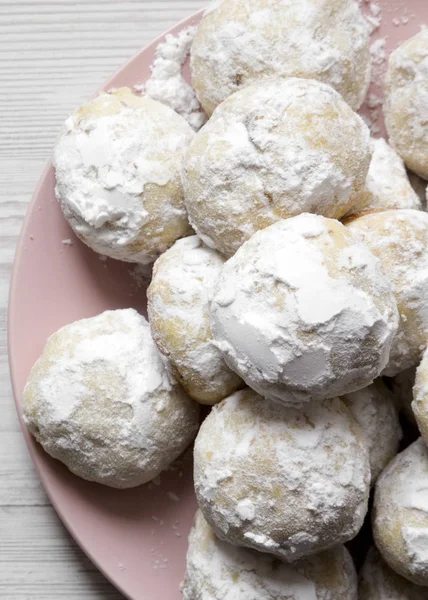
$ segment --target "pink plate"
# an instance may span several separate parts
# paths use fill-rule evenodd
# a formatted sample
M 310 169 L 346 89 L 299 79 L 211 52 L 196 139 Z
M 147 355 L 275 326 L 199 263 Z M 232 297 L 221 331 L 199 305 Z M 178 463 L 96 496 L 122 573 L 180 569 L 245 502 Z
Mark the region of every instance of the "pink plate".
M 190 458 L 184 459 L 161 477 L 161 481 L 127 491 L 119 491 L 81 480 L 43 452 L 23 426 L 23 433 L 31 455 L 50 500 L 72 535 L 101 571 L 129 598 L 135 600 L 176 600 L 180 599 L 179 584 L 184 574 L 187 537 L 196 506 L 193 490 Z M 42 350 L 48 336 L 60 327 L 77 319 L 95 315 L 107 309 L 134 307 L 144 312 L 146 303 L 145 288 L 139 289 L 133 274 L 133 266 L 109 260 L 105 261 L 78 242 L 63 218 L 54 194 L 54 173 L 49 165 L 43 174 L 28 210 L 17 251 L 10 293 L 9 324 L 9 351 L 12 382 L 18 412 L 21 416 L 21 394 L 30 369 Z M 380 0 L 376 3 L 363 0 L 364 9 L 376 19 L 378 4 L 382 9 L 382 25 L 374 34 L 374 39 L 385 38 L 387 54 L 400 41 L 416 33 L 422 22 L 428 23 L 428 5 L 425 0 L 397 0 Z M 138 54 L 103 87 L 132 86 L 147 79 L 157 46 L 163 35 Z M 169 30 L 173 34 L 200 21 L 202 11 Z M 377 80 L 379 85 L 382 68 L 382 42 L 378 42 L 380 50 Z M 372 107 L 366 109 L 374 121 L 376 116 L 376 99 L 372 97 Z M 372 89 L 375 96 L 380 96 L 382 87 L 374 85 Z M 63 240 L 72 240 L 72 245 L 64 244 Z M 382 130 L 381 115 L 378 121 Z

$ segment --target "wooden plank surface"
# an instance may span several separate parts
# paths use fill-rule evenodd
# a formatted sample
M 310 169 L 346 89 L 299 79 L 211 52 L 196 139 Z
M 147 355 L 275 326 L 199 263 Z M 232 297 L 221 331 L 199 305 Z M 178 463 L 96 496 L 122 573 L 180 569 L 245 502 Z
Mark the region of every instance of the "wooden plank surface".
M 127 1 L 99 0 L 77 2 L 70 0 L 42 0 L 14 1 L 0 0 L 0 599 L 5 600 L 118 600 L 122 597 L 91 564 L 70 538 L 51 507 L 39 483 L 21 436 L 12 399 L 7 361 L 6 321 L 9 279 L 16 243 L 26 208 L 36 182 L 50 153 L 59 126 L 73 108 L 89 97 L 108 77 L 139 49 L 172 25 L 207 4 L 198 0 L 131 0 Z

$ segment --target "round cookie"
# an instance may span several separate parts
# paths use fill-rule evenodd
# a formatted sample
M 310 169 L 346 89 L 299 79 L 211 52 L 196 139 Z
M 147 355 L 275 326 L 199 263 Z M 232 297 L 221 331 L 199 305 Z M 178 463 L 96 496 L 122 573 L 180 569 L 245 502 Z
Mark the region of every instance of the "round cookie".
M 302 560 L 290 565 L 268 555 L 230 545 L 218 539 L 199 511 L 189 537 L 186 577 L 182 585 L 183 600 L 213 599 L 218 600 L 234 599 L 263 600 L 357 600 L 357 579 L 352 559 L 344 546 L 337 546 L 331 550 Z
M 196 235 L 178 241 L 155 262 L 152 281 L 148 291 L 148 309 L 150 325 L 154 340 L 172 372 L 190 396 L 202 403 L 210 405 L 215 404 L 243 386 L 243 382 L 226 364 L 219 349 L 215 345 L 212 337 L 210 325 L 210 308 L 214 285 L 224 264 L 224 258 L 217 252 L 205 246 Z
M 371 485 L 375 483 L 378 477 L 388 464 L 398 453 L 402 432 L 393 395 L 381 379 L 377 379 L 372 385 L 342 397 L 341 399 L 346 405 L 357 422 L 361 427 L 369 451 L 371 475 Z
M 211 115 L 215 108 L 229 96 L 249 84 L 272 77 L 299 77 L 318 80 L 333 86 L 354 109 L 358 109 L 364 100 L 370 80 L 370 59 L 368 27 L 356 3 L 351 0 L 302 0 L 298 2 L 279 2 L 275 0 L 217 0 L 208 8 L 197 30 L 191 51 L 191 64 L 192 82 L 198 97 L 206 112 Z
M 291 562 L 333 547 L 354 537 L 360 529 L 367 511 L 370 476 L 369 457 L 363 433 L 344 404 L 338 398 L 310 404 L 300 411 L 264 400 L 253 391 L 248 389 L 237 393 L 215 406 L 202 425 L 195 442 L 194 457 L 194 477 L 197 500 L 205 518 L 220 538 L 230 543 L 268 553 Z
M 428 450 L 423 440 L 419 439 L 394 458 L 377 481 L 372 517 L 374 538 L 377 547 L 391 568 L 399 574 L 417 585 L 428 586 Z
M 186 154 L 183 173 L 185 201 L 191 223 L 204 242 L 229 257 L 257 231 L 283 219 L 306 212 L 319 214 L 333 218 L 341 218 L 353 207 L 358 196 L 364 188 L 371 156 L 369 130 L 362 120 L 331 87 L 315 81 L 292 78 L 285 80 L 272 80 L 250 86 L 228 98 L 217 110 L 208 123 L 197 133 Z
M 428 302 L 428 213 L 411 210 L 394 210 L 364 215 L 350 221 L 347 225 L 351 232 L 359 236 L 373 253 L 379 258 L 384 272 L 391 282 L 397 302 L 400 318 L 399 329 L 393 344 L 389 363 L 384 372 L 385 375 L 392 376 L 419 363 L 428 339 L 428 313 L 426 309 Z
M 126 87 L 107 93 L 103 92 L 79 108 L 67 120 L 55 146 L 53 160 L 56 176 L 56 194 L 65 217 L 78 237 L 96 252 L 119 260 L 149 264 L 179 238 L 191 234 L 184 202 L 180 171 L 185 152 L 195 133 L 186 121 L 171 109 L 151 99 L 135 95 Z
M 397 330 L 398 318 L 396 303 L 389 285 L 380 268 L 379 262 L 359 240 L 338 221 L 311 214 L 304 214 L 278 223 L 253 235 L 223 267 L 212 303 L 211 322 L 213 335 L 229 366 L 260 394 L 278 402 L 298 405 L 311 400 L 346 394 L 371 384 L 387 364 L 392 341 Z
M 427 596 L 426 588 L 421 587 L 413 584 L 396 573 L 385 563 L 376 548 L 374 546 L 369 552 L 361 571 L 359 581 L 358 596 L 359 600 L 426 600 Z
M 199 425 L 199 406 L 169 377 L 151 337 L 147 321 L 133 309 L 104 312 L 96 317 L 80 320 L 61 328 L 49 338 L 41 356 L 31 370 L 23 395 L 23 418 L 30 431 L 48 454 L 61 461 L 75 474 L 85 479 L 117 488 L 128 488 L 140 485 L 154 478 L 180 455 L 193 440 Z
M 356 213 L 364 211 L 396 209 L 409 209 L 422 210 L 422 203 L 421 199 L 412 186 L 409 180 L 404 163 L 394 149 L 383 139 L 371 139 L 371 144 L 373 152 L 364 190 L 359 196 L 351 213 Z
M 412 410 L 422 437 L 427 445 L 428 443 L 428 350 L 426 350 L 424 354 L 421 362 L 416 371 L 415 382 L 413 393 L 413 401 L 411 405 Z
M 384 111 L 386 127 L 389 135 L 390 141 L 409 168 L 423 178 L 428 180 L 428 132 L 427 115 L 428 95 L 428 30 L 424 29 L 397 48 L 390 56 L 385 82 L 385 96 Z

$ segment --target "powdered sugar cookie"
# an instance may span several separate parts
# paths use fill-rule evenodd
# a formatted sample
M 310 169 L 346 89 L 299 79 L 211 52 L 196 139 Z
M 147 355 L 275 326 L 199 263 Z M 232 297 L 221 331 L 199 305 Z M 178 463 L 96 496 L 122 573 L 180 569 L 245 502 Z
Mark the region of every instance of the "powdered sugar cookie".
M 425 351 L 421 362 L 416 371 L 415 383 L 413 393 L 413 400 L 411 407 L 420 432 L 426 444 L 428 444 L 428 351 Z
M 418 363 L 427 344 L 428 336 L 428 315 L 426 308 L 428 301 L 428 213 L 411 210 L 395 210 L 372 214 L 366 214 L 347 223 L 350 231 L 359 236 L 374 254 L 380 259 L 382 268 L 392 284 L 400 315 L 400 326 L 392 347 L 390 361 L 383 374 L 392 376 Z
M 271 77 L 300 77 L 319 80 L 334 87 L 354 109 L 358 109 L 364 100 L 370 79 L 370 59 L 368 29 L 356 3 L 351 0 L 332 0 L 320 2 L 316 0 L 301 0 L 297 2 L 270 0 L 217 0 L 208 9 L 198 28 L 191 50 L 192 83 L 205 110 L 210 115 L 216 107 L 229 96 L 248 84 Z
M 147 264 L 152 262 L 179 238 L 191 234 L 183 199 L 183 192 L 180 174 L 183 156 L 194 134 L 185 120 L 168 107 L 151 99 L 134 95 L 127 87 L 107 93 L 102 93 L 81 107 L 67 120 L 55 146 L 53 159 L 56 175 L 56 193 L 65 216 L 78 237 L 86 244 L 99 253 L 116 259 Z
M 298 79 L 268 81 L 250 86 L 228 98 L 216 111 L 212 118 L 195 137 L 186 154 L 183 177 L 186 204 L 192 225 L 206 244 L 229 256 L 256 232 L 282 219 L 305 212 L 315 213 L 334 218 L 341 218 L 350 210 L 364 187 L 370 161 L 369 130 L 360 117 L 353 112 L 337 92 L 330 87 L 315 81 Z
M 393 395 L 381 379 L 377 379 L 372 385 L 342 397 L 341 399 L 346 405 L 357 422 L 361 427 L 369 450 L 371 474 L 371 484 L 373 485 L 382 471 L 397 454 L 402 436 L 402 432 Z
M 425 179 L 428 179 L 428 132 L 427 117 L 428 95 L 428 30 L 424 29 L 401 45 L 390 55 L 388 69 L 385 82 L 385 98 L 384 111 L 386 125 L 390 141 L 410 169 Z
M 373 513 L 373 532 L 376 545 L 383 557 L 393 570 L 417 585 L 428 586 L 428 450 L 423 440 L 419 439 L 398 455 L 389 465 L 377 481 Z
M 427 600 L 427 593 L 425 588 L 413 584 L 393 571 L 383 560 L 376 548 L 374 546 L 369 552 L 361 571 L 358 591 L 359 600 Z
M 29 429 L 48 454 L 60 460 L 74 473 L 85 479 L 118 488 L 126 488 L 138 486 L 154 478 L 180 455 L 191 442 L 198 428 L 198 407 L 168 375 L 150 335 L 148 323 L 135 310 L 106 311 L 97 317 L 81 320 L 64 327 L 50 337 L 41 356 L 32 369 L 24 391 L 24 419 Z
M 322 551 L 353 538 L 361 527 L 367 510 L 370 476 L 368 451 L 362 431 L 344 404 L 338 398 L 310 404 L 301 410 L 291 409 L 263 399 L 250 389 L 237 393 L 215 406 L 202 425 L 195 443 L 194 458 L 194 476 L 197 499 L 205 518 L 220 538 L 230 543 L 269 553 L 290 562 Z
M 383 139 L 371 139 L 373 153 L 364 191 L 360 195 L 352 212 L 395 209 L 409 209 L 422 210 L 422 201 L 410 183 L 404 163 L 396 151 Z
M 186 575 L 182 588 L 184 600 L 198 600 L 212 598 L 218 600 L 234 599 L 271 600 L 357 600 L 357 579 L 352 559 L 344 546 L 338 546 L 333 549 L 290 565 L 264 554 L 230 545 L 218 539 L 199 511 L 189 538 Z
M 215 345 L 212 337 L 210 323 L 210 307 L 214 286 L 224 262 L 224 258 L 217 252 L 205 246 L 196 235 L 178 241 L 155 262 L 151 285 L 148 290 L 148 308 L 151 331 L 158 348 L 166 359 L 171 370 L 190 396 L 204 404 L 214 404 L 243 386 L 243 382 L 226 364 L 219 349 Z
M 304 214 L 279 222 L 256 234 L 225 264 L 217 284 L 212 305 L 211 322 L 213 335 L 229 366 L 260 394 L 278 402 L 299 405 L 308 401 L 349 393 L 372 383 L 388 363 L 391 344 L 397 330 L 398 318 L 396 303 L 389 283 L 381 271 L 379 262 L 367 248 L 339 222 L 316 215 Z

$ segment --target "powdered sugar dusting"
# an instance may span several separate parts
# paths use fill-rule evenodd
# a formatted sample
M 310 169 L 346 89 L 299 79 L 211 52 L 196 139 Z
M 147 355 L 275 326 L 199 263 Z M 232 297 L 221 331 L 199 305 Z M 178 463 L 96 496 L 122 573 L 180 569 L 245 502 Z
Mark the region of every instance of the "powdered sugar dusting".
M 390 359 L 384 374 L 392 376 L 420 362 L 428 336 L 428 213 L 407 209 L 400 209 L 364 215 L 350 222 L 347 226 L 365 242 L 372 252 L 380 259 L 383 270 L 391 282 L 400 312 L 400 325 L 392 346 Z
M 402 435 L 397 412 L 392 394 L 380 378 L 372 385 L 348 395 L 342 398 L 352 414 L 361 427 L 369 450 L 371 473 L 371 484 L 373 485 L 382 471 L 397 453 Z
M 186 578 L 182 586 L 183 600 L 193 600 L 197 598 L 212 598 L 216 600 L 252 600 L 256 598 L 262 600 L 315 600 L 335 597 L 350 600 L 356 600 L 357 594 L 356 577 L 352 561 L 346 549 L 340 546 L 329 552 L 309 558 L 293 565 L 276 561 L 268 556 L 232 546 L 217 539 L 199 511 L 189 538 Z
M 360 574 L 360 579 L 359 596 L 360 600 L 373 600 L 373 592 L 377 600 L 426 600 L 426 587 L 419 586 L 412 583 L 399 575 L 389 567 L 375 547 L 371 547 Z
M 257 392 L 276 401 L 299 404 L 314 398 L 324 398 L 350 392 L 372 383 L 386 365 L 398 321 L 396 305 L 390 286 L 382 274 L 378 260 L 339 223 L 316 215 L 303 214 L 275 224 L 257 233 L 226 263 L 218 282 L 212 305 L 211 319 L 213 335 L 228 364 Z
M 428 579 L 428 451 L 423 439 L 419 439 L 398 455 L 390 464 L 378 480 L 375 502 L 375 539 L 378 537 L 384 541 L 390 533 L 400 531 L 405 553 L 400 559 L 400 563 L 405 563 L 404 572 L 410 577 L 416 577 L 415 582 L 419 579 L 421 584 Z M 397 548 L 390 549 L 391 553 L 397 553 Z
M 290 561 L 318 552 L 351 538 L 360 527 L 366 513 L 370 473 L 367 450 L 360 429 L 339 399 L 311 403 L 301 410 L 289 409 L 265 400 L 249 389 L 235 394 L 216 406 L 202 425 L 195 444 L 195 487 L 199 505 L 205 517 L 220 538 L 231 543 L 270 553 Z M 243 437 L 252 437 L 246 453 L 237 452 Z
M 212 404 L 219 401 L 240 387 L 243 382 L 226 365 L 220 352 L 212 338 L 209 319 L 211 301 L 214 287 L 225 259 L 215 251 L 203 245 L 198 236 L 192 236 L 179 241 L 156 261 L 152 282 L 148 292 L 149 303 L 148 307 L 152 333 L 169 367 L 192 396 L 205 403 Z M 170 323 L 174 323 L 174 328 L 172 332 Z
M 359 108 L 365 96 L 370 76 L 370 63 L 368 49 L 368 27 L 356 3 L 352 0 L 341 2 L 333 12 L 327 4 L 312 0 L 272 2 L 268 0 L 248 0 L 240 4 L 216 2 L 209 8 L 197 31 L 191 53 L 192 80 L 200 100 L 209 115 L 226 98 L 243 86 L 271 77 L 289 77 L 298 76 L 320 80 L 332 86 L 340 92 L 353 108 Z
M 151 68 L 152 74 L 145 84 L 135 86 L 136 90 L 144 93 L 150 97 L 170 107 L 187 120 L 190 125 L 196 130 L 200 129 L 207 119 L 192 87 L 183 77 L 182 68 L 189 54 L 197 27 L 192 26 L 182 30 L 176 35 L 168 34 L 163 42 L 157 46 L 155 59 Z
M 428 99 L 428 30 L 424 30 L 409 39 L 397 48 L 390 56 L 385 89 L 386 98 L 385 109 L 386 124 L 391 143 L 396 149 L 409 168 L 425 179 L 428 179 L 428 147 L 427 143 Z
M 121 260 L 146 264 L 154 261 L 156 257 L 177 239 L 190 231 L 184 206 L 180 172 L 183 155 L 193 136 L 193 131 L 187 123 L 170 109 L 150 99 L 136 96 L 126 87 L 113 92 L 101 94 L 77 110 L 66 122 L 55 147 L 53 159 L 56 172 L 56 193 L 65 216 L 79 237 L 97 252 Z M 153 195 L 157 206 L 153 209 Z
M 196 404 L 187 398 L 167 372 L 151 338 L 148 324 L 145 319 L 132 309 L 105 312 L 96 317 L 75 322 L 59 330 L 49 339 L 44 353 L 33 368 L 24 392 L 24 419 L 30 430 L 49 454 L 61 460 L 74 472 L 87 479 L 120 488 L 134 487 L 152 479 L 181 453 L 191 441 L 198 427 L 198 410 Z
M 384 139 L 372 139 L 372 147 L 373 153 L 364 191 L 359 197 L 355 208 L 355 212 L 366 210 L 410 209 L 422 210 L 422 202 L 410 183 L 407 174 L 404 163 L 395 151 Z
M 184 163 L 183 180 L 185 199 L 190 221 L 197 233 L 206 244 L 230 257 L 256 231 L 277 221 L 304 212 L 313 212 L 333 218 L 342 218 L 352 207 L 357 193 L 363 188 L 370 162 L 369 131 L 358 115 L 354 113 L 334 89 L 317 81 L 293 78 L 254 84 L 231 96 L 221 105 L 190 146 Z

